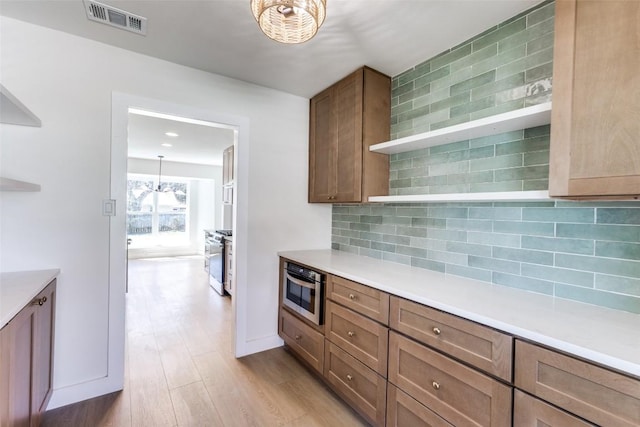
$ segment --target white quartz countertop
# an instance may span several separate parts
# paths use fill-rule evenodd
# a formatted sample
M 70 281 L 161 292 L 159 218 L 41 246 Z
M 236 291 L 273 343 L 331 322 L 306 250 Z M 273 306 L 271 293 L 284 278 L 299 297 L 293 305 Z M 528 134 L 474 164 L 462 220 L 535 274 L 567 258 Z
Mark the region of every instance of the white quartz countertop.
M 0 273 L 0 327 L 4 327 L 7 323 L 41 291 L 60 273 L 59 269 L 49 269 L 47 270 L 8 272 Z
M 433 271 L 375 259 L 335 250 L 280 251 L 280 256 L 369 286 L 483 324 L 519 337 L 534 341 L 640 378 L 640 315 L 548 296 L 445 274 Z

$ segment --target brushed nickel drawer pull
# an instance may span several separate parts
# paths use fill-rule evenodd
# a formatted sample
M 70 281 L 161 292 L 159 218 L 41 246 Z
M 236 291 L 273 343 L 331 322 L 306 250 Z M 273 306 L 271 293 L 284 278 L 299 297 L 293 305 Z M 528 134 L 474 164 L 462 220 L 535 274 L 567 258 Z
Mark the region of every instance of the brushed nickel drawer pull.
M 432 385 L 435 390 L 439 390 L 440 388 L 440 384 L 438 382 L 434 381 L 433 380 Z
M 441 330 L 437 327 L 433 327 L 433 329 L 432 329 L 435 335 L 439 335 L 441 334 Z
M 295 335 L 295 337 L 294 337 L 296 341 L 299 341 L 302 337 L 299 335 Z
M 353 376 L 351 374 L 347 374 L 347 377 L 346 375 L 347 380 L 351 381 L 353 380 Z
M 347 333 L 349 337 L 354 337 L 355 335 L 355 333 L 351 331 L 347 331 L 349 332 Z
M 356 299 L 356 296 L 354 294 L 350 293 L 349 295 L 349 299 L 354 300 Z

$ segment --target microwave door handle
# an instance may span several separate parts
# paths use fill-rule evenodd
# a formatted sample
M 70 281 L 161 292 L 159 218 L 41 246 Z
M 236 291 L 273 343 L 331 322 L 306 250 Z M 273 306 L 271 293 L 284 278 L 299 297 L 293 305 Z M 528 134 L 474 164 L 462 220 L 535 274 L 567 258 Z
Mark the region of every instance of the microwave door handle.
M 308 288 L 314 290 L 316 288 L 315 284 L 310 283 L 302 281 L 291 276 L 290 274 L 286 273 L 286 278 L 292 282 L 302 287 Z

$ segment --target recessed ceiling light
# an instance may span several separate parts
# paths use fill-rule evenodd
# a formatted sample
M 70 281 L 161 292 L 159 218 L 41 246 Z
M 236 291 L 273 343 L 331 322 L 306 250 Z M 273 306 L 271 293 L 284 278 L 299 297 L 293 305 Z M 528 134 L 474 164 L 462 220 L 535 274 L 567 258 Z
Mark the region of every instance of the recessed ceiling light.
M 172 144 L 168 143 L 162 143 L 161 146 L 166 147 L 172 147 Z
M 166 132 L 165 135 L 171 137 L 178 137 L 179 135 L 177 133 L 173 132 Z

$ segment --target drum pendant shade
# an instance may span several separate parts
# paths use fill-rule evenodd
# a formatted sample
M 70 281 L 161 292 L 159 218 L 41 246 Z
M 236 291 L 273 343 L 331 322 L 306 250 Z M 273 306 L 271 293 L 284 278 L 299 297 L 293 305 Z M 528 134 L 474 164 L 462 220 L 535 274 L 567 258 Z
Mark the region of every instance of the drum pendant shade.
M 324 21 L 326 14 L 326 0 L 250 0 L 252 12 L 261 29 L 267 37 L 279 42 L 290 44 L 302 43 L 313 38 Z

